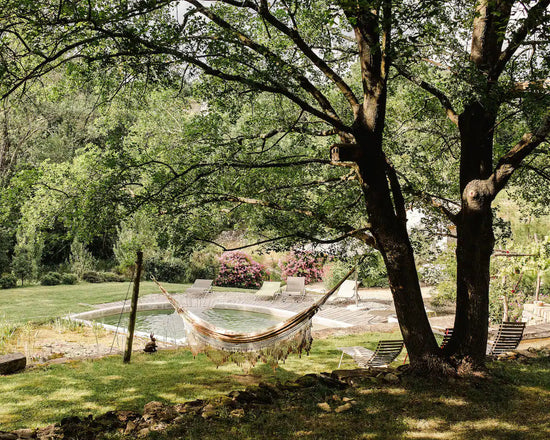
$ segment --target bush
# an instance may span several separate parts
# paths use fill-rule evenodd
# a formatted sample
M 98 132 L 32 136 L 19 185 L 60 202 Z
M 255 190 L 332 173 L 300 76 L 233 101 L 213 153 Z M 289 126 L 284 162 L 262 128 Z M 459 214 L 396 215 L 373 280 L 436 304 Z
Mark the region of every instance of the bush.
M 336 260 L 328 265 L 325 271 L 324 284 L 326 289 L 329 290 L 333 288 L 349 271 L 353 267 L 352 264 L 341 260 Z M 355 274 L 351 274 L 351 279 L 354 279 Z
M 73 285 L 77 283 L 78 279 L 77 275 L 75 274 L 70 273 L 66 273 L 61 275 L 61 283 L 65 285 Z
M 193 252 L 189 258 L 185 277 L 185 281 L 192 282 L 196 279 L 216 279 L 220 268 L 220 253 L 212 247 L 206 247 L 206 248 L 199 250 Z
M 318 256 L 310 252 L 299 252 L 291 251 L 287 258 L 279 262 L 279 267 L 281 268 L 283 280 L 291 276 L 305 277 L 306 281 L 306 284 L 322 280 L 323 276 L 323 267 L 327 257 L 323 255 Z
M 15 288 L 17 283 L 17 279 L 15 275 L 8 273 L 4 274 L 3 273 L 1 277 L 0 278 L 0 288 L 5 289 Z
M 371 252 L 368 256 L 358 267 L 358 277 L 361 283 L 365 287 L 389 287 L 389 282 L 387 272 L 382 256 L 379 252 Z
M 232 252 L 227 252 L 223 253 L 219 260 L 220 264 L 219 273 L 215 284 L 221 286 L 251 288 L 257 288 L 261 286 L 262 282 L 266 275 L 265 267 L 259 263 L 251 259 L 247 254 L 237 251 Z
M 93 271 L 87 271 L 89 272 L 84 272 L 82 275 L 82 279 L 87 282 L 92 283 L 99 283 L 103 282 L 103 278 L 100 273 Z
M 178 258 L 174 258 L 164 259 L 158 256 L 148 259 L 145 263 L 145 270 L 144 270 L 146 278 L 150 278 L 151 275 L 160 281 L 175 283 L 182 283 L 185 279 L 187 270 L 185 262 Z
M 48 272 L 48 273 L 44 275 L 40 281 L 41 285 L 48 286 L 58 285 L 61 284 L 62 280 L 61 274 L 57 272 Z
M 83 280 L 90 283 L 114 282 L 121 282 L 125 281 L 125 277 L 117 274 L 113 272 L 104 272 L 88 271 L 83 274 L 82 277 Z
M 125 277 L 116 273 L 112 272 L 99 272 L 99 274 L 102 280 L 102 282 L 123 282 L 125 281 Z

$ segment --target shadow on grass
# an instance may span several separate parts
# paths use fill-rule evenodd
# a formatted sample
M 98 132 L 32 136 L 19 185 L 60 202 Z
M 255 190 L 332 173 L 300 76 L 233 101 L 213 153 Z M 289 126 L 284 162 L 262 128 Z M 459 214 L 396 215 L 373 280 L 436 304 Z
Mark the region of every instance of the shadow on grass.
M 259 405 L 248 410 L 238 423 L 228 414 L 206 421 L 197 416 L 189 425 L 175 427 L 164 435 L 154 434 L 151 438 L 251 439 L 255 438 L 270 439 L 293 438 L 326 439 L 539 439 L 550 439 L 550 417 L 548 410 L 550 403 L 550 360 L 532 362 L 529 366 L 513 363 L 493 366 L 494 376 L 487 380 L 462 380 L 452 383 L 411 378 L 399 385 L 377 385 L 371 383 L 343 390 L 316 388 L 288 394 L 272 405 Z M 338 413 L 336 408 L 344 406 L 347 399 L 352 399 L 354 403 L 351 408 Z M 319 403 L 328 404 L 331 408 L 330 412 L 320 409 Z
M 550 360 L 546 358 L 524 364 L 513 362 L 498 362 L 490 365 L 492 376 L 487 380 L 458 381 L 454 383 L 409 378 L 401 384 L 389 385 L 368 382 L 357 387 L 340 390 L 319 386 L 285 394 L 272 404 L 251 406 L 239 420 L 232 416 L 230 410 L 222 411 L 219 416 L 208 420 L 197 417 L 165 434 L 153 433 L 151 438 L 262 439 L 302 438 L 311 439 L 476 439 L 548 439 L 550 431 Z M 146 402 L 155 400 L 170 404 L 213 397 L 262 381 L 274 383 L 292 380 L 307 372 L 331 371 L 336 368 L 340 352 L 334 348 L 341 345 L 363 345 L 367 342 L 358 338 L 338 339 L 317 341 L 310 357 L 292 357 L 275 371 L 266 365 L 259 365 L 246 374 L 238 366 L 228 365 L 218 368 L 201 354 L 195 358 L 186 350 L 160 352 L 153 355 L 135 354 L 130 364 L 124 365 L 120 357 L 49 366 L 2 378 L 0 382 L 0 424 L 3 430 L 41 426 L 59 421 L 64 417 L 98 415 L 110 410 L 128 410 L 141 411 Z M 346 398 L 355 402 L 347 410 L 337 413 L 336 409 L 346 404 Z M 331 409 L 330 413 L 321 409 L 318 403 L 327 403 Z

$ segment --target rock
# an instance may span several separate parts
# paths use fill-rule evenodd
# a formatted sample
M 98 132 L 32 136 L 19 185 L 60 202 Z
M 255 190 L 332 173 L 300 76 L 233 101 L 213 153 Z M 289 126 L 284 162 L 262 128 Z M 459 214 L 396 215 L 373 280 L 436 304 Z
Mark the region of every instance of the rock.
M 319 384 L 319 376 L 318 376 L 314 374 L 307 374 L 295 380 L 294 382 L 299 385 L 305 388 L 307 388 L 315 386 Z
M 227 406 L 231 407 L 234 406 L 235 403 L 233 399 L 228 396 L 221 396 L 215 400 L 215 404 L 219 407 Z
M 177 413 L 174 407 L 166 405 L 157 401 L 153 401 L 148 403 L 144 407 L 143 416 L 143 420 L 148 421 L 154 420 L 159 421 L 171 420 L 176 417 Z
M 0 433 L 0 440 L 17 440 L 18 438 L 15 434 L 4 432 L 5 433 Z
M 318 403 L 317 406 L 318 407 L 322 410 L 326 412 L 331 412 L 332 410 L 330 406 L 327 402 L 321 402 L 323 403 Z
M 119 421 L 123 423 L 124 423 L 130 420 L 136 420 L 141 417 L 139 414 L 133 411 L 123 410 L 124 411 L 120 411 L 116 412 L 116 416 Z
M 174 408 L 178 413 L 183 414 L 191 412 L 194 413 L 198 413 L 205 405 L 206 404 L 204 400 L 196 399 L 198 400 L 191 401 L 181 404 L 176 405 Z
M 35 438 L 35 431 L 31 429 L 20 429 L 12 432 L 14 434 L 20 439 L 28 439 Z
M 351 409 L 352 407 L 351 402 L 350 404 L 349 402 L 345 404 L 337 407 L 335 410 L 336 413 L 339 413 L 347 411 Z
M 528 348 L 530 349 L 524 350 L 518 350 L 518 353 L 522 356 L 529 358 L 538 358 L 539 356 L 539 352 L 535 350 L 532 350 L 532 347 Z
M 26 356 L 22 353 L 14 353 L 11 354 L 0 356 L 0 375 L 4 375 L 11 374 L 24 370 L 26 366 Z
M 137 423 L 133 421 L 129 421 L 126 426 L 124 433 L 126 435 L 130 433 L 136 429 L 138 425 L 137 424 Z
M 235 401 L 241 404 L 249 404 L 254 402 L 255 401 L 255 397 L 251 392 L 245 391 L 234 391 L 230 393 L 229 394 L 229 398 L 230 397 Z
M 280 390 L 275 386 L 264 382 L 260 382 L 258 386 L 260 388 L 268 392 L 274 397 L 279 397 L 281 394 Z
M 201 415 L 203 418 L 207 419 L 213 417 L 217 414 L 216 408 L 214 405 L 210 404 L 209 404 L 205 406 Z
M 56 437 L 58 433 L 59 435 L 59 430 L 56 426 L 52 424 L 47 426 L 43 428 L 38 429 L 36 434 L 38 439 L 50 439 Z
M 143 428 L 138 432 L 137 437 L 140 438 L 146 437 L 151 431 L 149 428 Z
M 393 373 L 389 373 L 384 376 L 384 380 L 387 382 L 392 383 L 398 383 L 400 380 L 398 376 Z
M 178 416 L 170 423 L 178 425 L 184 423 L 186 419 L 186 417 L 182 415 Z
M 253 397 L 253 403 L 268 404 L 273 402 L 273 398 L 274 396 L 269 389 L 256 386 L 254 387 L 247 387 L 246 392 L 250 393 Z

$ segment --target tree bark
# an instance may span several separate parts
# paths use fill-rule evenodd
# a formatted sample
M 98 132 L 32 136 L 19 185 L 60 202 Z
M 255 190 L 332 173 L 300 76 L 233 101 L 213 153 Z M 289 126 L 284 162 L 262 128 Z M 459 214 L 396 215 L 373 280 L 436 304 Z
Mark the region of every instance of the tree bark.
M 464 112 L 459 116 L 459 127 L 461 139 L 460 186 L 462 197 L 462 208 L 457 218 L 457 291 L 456 312 L 453 336 L 444 351 L 458 358 L 466 358 L 477 368 L 483 368 L 484 364 L 488 330 L 490 265 L 490 259 L 494 246 L 494 240 L 491 205 L 494 195 L 494 189 L 487 180 L 492 174 L 493 131 L 496 118 L 495 108 L 476 100 L 465 106 Z

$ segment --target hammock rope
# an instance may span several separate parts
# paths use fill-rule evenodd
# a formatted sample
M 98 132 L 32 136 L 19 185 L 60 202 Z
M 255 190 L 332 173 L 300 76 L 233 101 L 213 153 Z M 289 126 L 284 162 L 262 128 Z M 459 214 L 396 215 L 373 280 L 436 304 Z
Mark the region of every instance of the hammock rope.
M 301 354 L 304 350 L 309 355 L 312 339 L 311 334 L 312 318 L 326 302 L 353 273 L 364 258 L 363 257 L 335 286 L 309 307 L 281 323 L 256 333 L 240 333 L 217 328 L 211 324 L 182 307 L 172 295 L 168 293 L 155 278 L 151 277 L 158 287 L 186 324 L 187 338 L 194 355 L 200 352 L 205 352 L 214 362 L 221 364 L 230 359 L 238 364 L 248 362 L 254 365 L 258 359 L 275 366 L 280 360 L 284 361 L 292 352 Z

